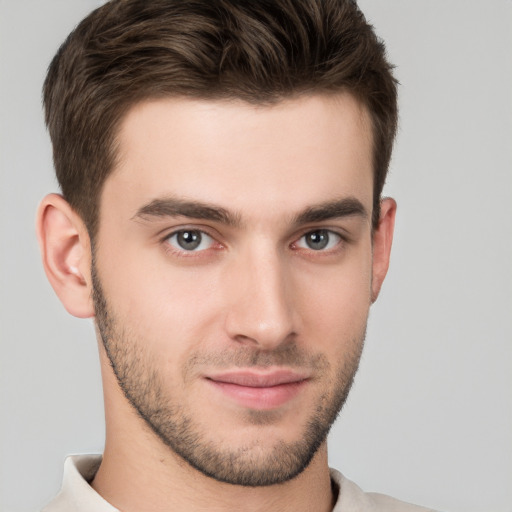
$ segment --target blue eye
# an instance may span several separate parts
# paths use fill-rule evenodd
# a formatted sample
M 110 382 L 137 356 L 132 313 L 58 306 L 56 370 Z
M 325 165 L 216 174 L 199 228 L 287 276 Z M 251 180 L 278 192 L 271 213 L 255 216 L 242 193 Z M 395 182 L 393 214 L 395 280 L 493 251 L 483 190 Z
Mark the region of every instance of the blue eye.
M 308 249 L 316 251 L 322 251 L 331 249 L 338 245 L 341 240 L 341 236 L 334 232 L 326 229 L 319 229 L 307 233 L 300 238 L 296 244 L 297 247 L 304 249 Z
M 196 252 L 210 248 L 214 242 L 213 238 L 202 231 L 190 229 L 184 229 L 173 233 L 167 239 L 168 244 L 181 251 L 192 252 Z

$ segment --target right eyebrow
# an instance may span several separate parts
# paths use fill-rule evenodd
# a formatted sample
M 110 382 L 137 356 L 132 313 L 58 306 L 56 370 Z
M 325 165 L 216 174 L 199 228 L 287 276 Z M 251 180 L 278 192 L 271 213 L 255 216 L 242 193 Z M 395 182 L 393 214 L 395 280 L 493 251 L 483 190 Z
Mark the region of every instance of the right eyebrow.
M 160 218 L 165 217 L 176 217 L 180 216 L 217 222 L 231 226 L 240 226 L 240 216 L 225 209 L 225 208 L 212 204 L 170 197 L 165 198 L 159 198 L 155 199 L 138 209 L 132 219 L 138 219 L 147 220 L 152 217 Z

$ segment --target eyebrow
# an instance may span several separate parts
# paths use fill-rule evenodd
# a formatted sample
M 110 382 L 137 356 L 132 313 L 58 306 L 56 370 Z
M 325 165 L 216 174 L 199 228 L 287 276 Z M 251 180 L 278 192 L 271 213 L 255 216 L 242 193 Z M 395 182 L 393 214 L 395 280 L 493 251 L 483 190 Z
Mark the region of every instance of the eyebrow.
M 160 218 L 167 217 L 176 217 L 180 216 L 217 222 L 234 227 L 239 227 L 241 223 L 241 216 L 219 206 L 198 201 L 171 197 L 155 199 L 138 209 L 133 218 L 145 220 L 152 217 Z M 367 220 L 369 215 L 366 209 L 358 199 L 352 197 L 348 197 L 311 206 L 298 213 L 293 219 L 293 223 L 297 226 L 310 223 L 326 221 L 331 219 L 357 216 Z
M 369 216 L 366 209 L 358 199 L 351 197 L 331 201 L 312 206 L 307 208 L 297 215 L 294 220 L 295 224 L 300 225 L 317 222 L 320 222 L 332 219 L 348 217 L 360 217 L 366 220 Z
M 150 217 L 154 217 L 158 218 L 165 217 L 175 217 L 180 216 L 218 222 L 231 226 L 238 226 L 240 223 L 240 216 L 232 213 L 221 207 L 201 202 L 169 197 L 156 199 L 138 209 L 133 218 L 139 218 L 144 220 Z

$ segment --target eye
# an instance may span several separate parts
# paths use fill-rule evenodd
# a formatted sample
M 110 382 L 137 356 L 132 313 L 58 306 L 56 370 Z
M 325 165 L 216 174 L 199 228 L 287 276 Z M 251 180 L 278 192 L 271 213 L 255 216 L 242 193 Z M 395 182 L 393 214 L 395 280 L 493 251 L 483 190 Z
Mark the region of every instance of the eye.
M 331 249 L 337 246 L 343 238 L 340 235 L 332 231 L 325 229 L 319 229 L 317 230 L 311 231 L 302 236 L 294 245 L 299 248 L 317 251 L 323 251 Z
M 215 242 L 213 238 L 204 232 L 199 230 L 186 229 L 174 232 L 166 239 L 167 243 L 179 251 L 196 252 L 211 248 Z

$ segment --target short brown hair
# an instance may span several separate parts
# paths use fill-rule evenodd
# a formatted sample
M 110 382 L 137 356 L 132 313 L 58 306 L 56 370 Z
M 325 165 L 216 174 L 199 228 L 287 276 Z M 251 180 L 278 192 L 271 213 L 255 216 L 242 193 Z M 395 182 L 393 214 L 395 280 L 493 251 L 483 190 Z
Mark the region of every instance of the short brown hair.
M 374 195 L 373 224 L 378 223 L 380 198 L 390 160 L 397 122 L 396 82 L 391 73 L 392 67 L 386 59 L 385 48 L 353 0 L 112 0 L 88 15 L 67 38 L 50 64 L 43 91 L 47 125 L 52 139 L 55 169 L 64 196 L 84 220 L 93 238 L 97 230 L 99 197 L 105 180 L 116 163 L 116 132 L 123 116 L 132 105 L 145 99 L 172 96 L 208 99 L 237 98 L 254 103 L 271 103 L 296 95 L 348 91 L 366 106 L 372 119 L 373 131 Z

